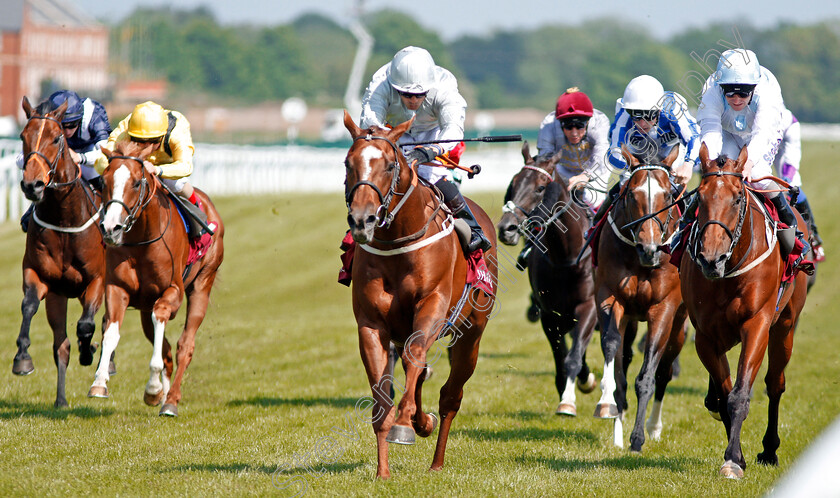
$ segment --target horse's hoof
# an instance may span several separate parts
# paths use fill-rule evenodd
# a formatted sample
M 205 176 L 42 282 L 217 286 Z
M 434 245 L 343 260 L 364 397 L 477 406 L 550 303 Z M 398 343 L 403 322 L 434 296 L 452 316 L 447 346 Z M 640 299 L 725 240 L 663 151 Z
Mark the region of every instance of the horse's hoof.
M 177 417 L 178 413 L 178 410 L 176 405 L 168 403 L 165 403 L 162 407 L 159 413 L 160 416 Z
M 428 437 L 434 432 L 438 425 L 438 417 L 433 413 L 428 413 L 428 415 L 432 418 L 432 422 L 431 429 L 427 432 L 429 433 L 422 433 L 418 432 L 417 434 L 421 436 L 422 437 Z
M 415 443 L 415 431 L 411 427 L 399 425 L 393 425 L 386 437 L 386 442 L 405 445 L 411 445 Z
M 594 374 L 590 372 L 585 384 L 581 383 L 580 379 L 577 379 L 576 382 L 577 387 L 582 393 L 587 394 L 593 392 L 597 385 L 596 379 Z
M 576 417 L 577 414 L 575 405 L 570 403 L 563 403 L 561 402 L 558 406 L 555 413 L 557 415 L 561 415 L 573 417 Z
M 619 412 L 616 404 L 603 404 L 599 403 L 595 408 L 594 417 L 602 419 L 613 419 L 619 417 Z
M 88 397 L 93 398 L 109 398 L 108 388 L 104 386 L 92 386 L 89 391 Z
M 13 374 L 20 376 L 25 376 L 31 374 L 34 370 L 34 365 L 31 358 L 19 359 L 15 358 L 13 365 Z
M 743 469 L 736 463 L 731 461 L 727 461 L 720 469 L 719 474 L 724 477 L 731 479 L 739 479 L 743 478 L 744 474 Z
M 97 350 L 98 344 L 92 342 L 86 349 L 79 340 L 79 361 L 82 366 L 88 366 L 92 364 L 94 358 L 94 354 Z
M 54 403 L 54 407 L 58 409 L 67 408 L 69 405 L 65 398 L 60 400 L 58 398 Z
M 757 462 L 760 464 L 778 466 L 778 458 L 776 454 L 772 453 L 762 452 L 757 455 Z
M 158 406 L 163 400 L 163 388 L 158 393 L 154 394 L 149 393 L 144 391 L 143 399 L 145 404 L 149 406 Z
M 109 376 L 111 376 L 116 375 L 117 371 L 115 365 L 116 364 L 112 361 L 110 361 L 109 364 Z
M 716 411 L 709 410 L 709 413 L 711 417 L 718 421 L 722 421 L 722 419 L 719 413 Z

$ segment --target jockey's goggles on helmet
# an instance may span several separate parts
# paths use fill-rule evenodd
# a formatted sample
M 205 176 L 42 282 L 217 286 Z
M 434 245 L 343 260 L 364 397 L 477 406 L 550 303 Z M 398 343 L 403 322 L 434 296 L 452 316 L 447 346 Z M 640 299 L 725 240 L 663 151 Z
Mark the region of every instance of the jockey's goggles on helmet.
M 566 130 L 579 129 L 586 129 L 588 122 L 588 118 L 573 117 L 561 120 L 561 127 Z
M 755 85 L 747 84 L 722 84 L 721 87 L 726 97 L 733 97 L 737 96 L 741 98 L 746 98 L 750 97 L 753 93 Z
M 428 93 L 429 92 L 418 93 L 414 93 L 398 91 L 399 95 L 403 97 L 408 99 L 415 98 L 425 98 Z
M 659 116 L 659 110 L 627 110 L 628 113 L 634 121 L 642 120 L 649 121 L 654 121 L 658 120 Z
M 163 137 L 162 136 L 158 136 L 158 137 L 147 138 L 131 137 L 131 141 L 137 143 L 146 144 L 153 143 L 157 143 L 161 141 Z
M 63 129 L 71 129 L 75 128 L 79 126 L 81 122 L 81 117 L 80 119 L 73 121 L 67 122 L 63 122 L 61 125 Z

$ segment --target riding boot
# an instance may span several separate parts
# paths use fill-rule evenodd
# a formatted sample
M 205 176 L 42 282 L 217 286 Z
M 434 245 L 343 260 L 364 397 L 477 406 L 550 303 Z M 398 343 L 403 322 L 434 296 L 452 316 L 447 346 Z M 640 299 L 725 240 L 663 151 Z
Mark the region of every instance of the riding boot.
M 698 206 L 698 197 L 695 195 L 683 213 L 679 221 L 677 230 L 675 232 L 671 241 L 670 248 L 670 252 L 672 253 L 677 250 L 683 235 L 684 230 L 689 226 L 693 224 L 696 219 L 696 213 Z
M 811 249 L 809 242 L 804 237 L 804 233 L 797 229 L 797 221 L 794 213 L 785 195 L 779 194 L 770 199 L 777 211 L 780 221 L 795 230 L 796 237 L 803 245 L 801 256 L 794 262 L 794 268 L 803 260 Z
M 25 233 L 27 232 L 31 217 L 34 210 L 34 203 L 31 203 L 29 207 L 22 216 L 20 220 L 21 227 L 23 232 Z
M 486 251 L 492 247 L 492 243 L 487 239 L 474 215 L 461 194 L 453 183 L 442 179 L 434 184 L 440 190 L 444 197 L 444 202 L 456 217 L 465 220 L 471 231 L 471 237 L 466 252 L 470 254 L 479 249 Z
M 813 242 L 813 252 L 815 262 L 821 262 L 825 260 L 824 250 L 822 246 L 823 242 L 819 235 L 811 207 L 807 199 L 801 192 L 799 198 L 795 205 L 796 209 L 800 212 L 805 222 L 809 225 L 811 232 L 811 239 Z
M 191 214 L 195 219 L 190 219 L 188 236 L 191 244 L 198 253 L 203 254 L 211 244 L 212 240 L 212 233 L 205 229 L 196 219 L 200 219 L 206 226 L 208 218 L 204 210 L 203 204 L 199 197 L 194 195 L 194 200 L 190 199 L 184 204 Z M 210 228 L 215 230 L 215 224 L 210 223 Z M 193 205 L 197 209 L 191 209 Z

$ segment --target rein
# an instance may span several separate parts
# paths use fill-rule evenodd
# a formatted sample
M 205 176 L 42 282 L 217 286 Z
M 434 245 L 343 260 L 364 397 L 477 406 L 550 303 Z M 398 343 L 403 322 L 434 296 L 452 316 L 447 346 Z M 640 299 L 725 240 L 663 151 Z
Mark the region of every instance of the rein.
M 617 237 L 623 242 L 631 246 L 635 246 L 638 244 L 636 231 L 631 230 L 633 241 L 622 234 L 620 230 L 622 230 L 639 225 L 651 219 L 655 220 L 659 226 L 661 234 L 660 239 L 665 239 L 661 240 L 660 247 L 668 245 L 675 234 L 676 230 L 670 234 L 666 240 L 667 229 L 673 218 L 671 210 L 681 199 L 681 196 L 669 203 L 663 208 L 655 212 L 647 214 L 624 225 L 619 229 L 615 224 L 612 216 L 612 212 L 608 213 L 608 221 Z M 634 169 L 625 184 L 625 188 L 621 192 L 620 199 L 626 199 L 627 191 L 626 185 L 629 185 L 630 180 L 638 171 L 647 171 L 648 178 L 648 185 L 650 181 L 650 171 L 663 171 L 670 176 L 671 172 L 669 168 L 656 164 L 643 165 Z M 658 218 L 658 214 L 668 211 L 667 219 L 664 222 Z M 669 181 L 668 195 L 670 195 L 670 189 L 671 185 Z M 648 203 L 652 197 L 648 194 Z M 696 190 L 688 195 L 693 195 Z

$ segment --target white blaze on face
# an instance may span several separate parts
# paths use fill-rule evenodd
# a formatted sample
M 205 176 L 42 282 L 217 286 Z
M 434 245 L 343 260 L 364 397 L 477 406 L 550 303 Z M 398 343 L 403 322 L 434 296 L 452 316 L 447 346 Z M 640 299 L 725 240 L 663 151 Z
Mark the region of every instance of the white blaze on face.
M 383 154 L 381 150 L 373 146 L 368 146 L 362 150 L 361 155 L 364 162 L 363 165 L 363 169 L 360 176 L 360 180 L 368 180 L 370 176 L 371 170 L 370 162 L 375 159 L 379 159 L 383 157 Z
M 645 196 L 648 201 L 648 213 L 651 214 L 655 212 L 654 207 L 654 201 L 659 195 L 666 196 L 668 192 L 656 181 L 654 181 L 649 174 L 647 181 L 637 186 L 634 190 Z M 653 230 L 654 221 L 647 224 L 651 233 L 651 239 L 654 237 Z
M 126 186 L 130 179 L 131 174 L 127 166 L 122 165 L 118 168 L 114 175 L 114 186 L 112 196 L 112 200 L 124 201 Z M 124 213 L 124 207 L 118 203 L 113 203 L 108 207 L 103 222 L 103 226 L 106 231 L 112 231 L 116 225 L 121 224 L 121 218 Z

